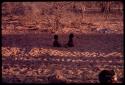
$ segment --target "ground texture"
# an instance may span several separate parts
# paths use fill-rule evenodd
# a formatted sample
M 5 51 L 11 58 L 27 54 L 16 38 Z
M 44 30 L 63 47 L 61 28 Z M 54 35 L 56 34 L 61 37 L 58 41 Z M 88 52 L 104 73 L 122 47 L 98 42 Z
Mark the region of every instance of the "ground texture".
M 55 74 L 57 79 L 63 80 L 68 83 L 98 83 L 98 73 L 104 69 L 114 69 L 118 77 L 118 82 L 121 83 L 122 81 L 124 72 L 123 71 L 124 67 L 123 54 L 123 16 L 122 3 L 119 4 L 114 2 L 110 3 L 111 8 L 111 12 L 102 13 L 100 7 L 100 3 L 92 2 L 80 2 L 76 3 L 72 2 L 63 2 L 57 3 L 53 2 L 49 3 L 45 2 L 33 3 L 29 2 L 25 3 L 18 2 L 12 3 L 6 2 L 2 4 L 2 64 L 2 81 L 8 83 L 51 83 L 50 78 Z M 70 33 L 74 33 L 74 47 L 66 48 L 65 45 L 68 41 L 68 37 Z M 59 34 L 59 41 L 63 47 L 59 48 L 53 47 L 52 44 L 54 40 L 53 39 L 54 34 Z M 76 7 L 73 8 L 74 4 Z

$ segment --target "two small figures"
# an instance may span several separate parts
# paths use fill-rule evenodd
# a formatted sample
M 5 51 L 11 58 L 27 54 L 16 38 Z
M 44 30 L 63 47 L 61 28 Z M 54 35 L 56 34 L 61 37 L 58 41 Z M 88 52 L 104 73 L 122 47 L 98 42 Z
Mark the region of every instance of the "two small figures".
M 74 47 L 73 38 L 74 36 L 72 32 L 69 36 L 69 38 L 68 43 L 64 46 L 67 47 Z M 54 38 L 53 47 L 61 47 L 63 46 L 59 43 L 58 39 L 58 35 L 54 35 Z

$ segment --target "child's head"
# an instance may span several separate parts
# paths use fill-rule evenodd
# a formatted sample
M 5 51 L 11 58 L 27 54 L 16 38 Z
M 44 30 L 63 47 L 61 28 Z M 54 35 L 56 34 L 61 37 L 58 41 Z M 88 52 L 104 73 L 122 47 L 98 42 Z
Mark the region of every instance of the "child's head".
M 74 37 L 73 33 L 70 33 L 69 38 L 73 38 Z
M 99 79 L 100 83 L 113 83 L 117 81 L 117 78 L 115 74 L 114 70 L 104 70 L 100 72 L 99 75 Z
M 58 35 L 54 35 L 54 39 L 57 40 L 58 39 Z

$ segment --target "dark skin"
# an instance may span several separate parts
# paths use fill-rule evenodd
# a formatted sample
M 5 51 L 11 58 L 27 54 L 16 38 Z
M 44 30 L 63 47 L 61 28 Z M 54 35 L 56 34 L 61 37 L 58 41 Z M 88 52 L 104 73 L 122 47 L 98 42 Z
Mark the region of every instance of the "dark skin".
M 54 39 L 53 46 L 56 47 L 61 47 L 61 45 L 58 41 L 58 35 L 54 35 Z
M 116 83 L 117 82 L 117 78 L 114 71 L 112 70 L 104 70 L 100 72 L 99 75 L 99 79 L 100 83 Z
M 71 33 L 69 36 L 69 40 L 67 44 L 69 48 L 70 47 L 74 47 L 73 40 L 74 35 Z

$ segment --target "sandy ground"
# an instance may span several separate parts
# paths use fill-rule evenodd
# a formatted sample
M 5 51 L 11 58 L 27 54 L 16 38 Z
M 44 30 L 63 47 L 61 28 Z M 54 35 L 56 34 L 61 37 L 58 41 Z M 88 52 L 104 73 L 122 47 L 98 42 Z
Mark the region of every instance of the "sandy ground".
M 76 3 L 76 10 L 79 11 L 79 9 L 84 8 L 83 13 L 73 12 L 71 7 L 73 6 L 74 2 L 72 3 L 67 2 L 67 3 L 63 2 L 59 4 L 47 3 L 40 2 L 42 3 L 25 3 L 18 5 L 8 2 L 8 7 L 4 4 L 2 4 L 2 35 L 2 81 L 9 83 L 50 83 L 48 78 L 54 75 L 58 76 L 58 79 L 64 80 L 68 83 L 98 83 L 98 73 L 104 69 L 114 69 L 118 77 L 118 83 L 122 83 L 121 78 L 125 78 L 123 77 L 124 71 L 123 73 L 124 68 L 123 63 L 124 65 L 123 56 L 123 14 L 123 4 L 118 5 L 121 6 L 120 10 L 112 10 L 111 13 L 100 13 L 100 7 L 94 6 L 93 1 L 91 4 L 87 2 L 87 4 L 80 3 Z M 74 40 L 74 47 L 70 48 L 65 48 L 64 44 L 66 44 L 68 40 L 68 36 L 72 31 L 75 35 Z M 52 46 L 53 40 L 53 35 L 58 33 L 59 37 L 59 41 L 63 47 L 57 48 Z M 20 14 L 18 8 L 20 6 L 24 9 L 21 10 L 27 12 L 24 15 Z M 102 29 L 106 29 L 105 33 L 102 32 Z M 17 14 L 13 12 L 16 8 Z M 59 9 L 56 9 L 56 4 Z M 87 7 L 91 5 L 91 8 Z M 11 8 L 15 8 L 14 10 Z M 58 25 L 54 23 L 58 23 Z
M 50 82 L 46 79 L 50 76 L 55 74 L 57 75 L 61 75 L 63 80 L 64 79 L 69 83 L 94 83 L 99 82 L 98 79 L 98 74 L 101 70 L 106 69 L 115 69 L 116 72 L 118 77 L 118 81 L 120 84 L 120 78 L 124 77 L 123 76 L 123 35 L 121 34 L 87 34 L 75 35 L 74 40 L 75 47 L 70 48 L 66 48 L 64 47 L 58 48 L 52 47 L 53 38 L 53 34 L 47 33 L 35 34 L 31 32 L 28 34 L 19 34 L 3 35 L 2 38 L 2 75 L 3 81 L 8 82 L 18 82 L 29 83 L 31 82 L 36 83 L 34 82 L 41 83 L 45 83 Z M 59 42 L 63 45 L 68 42 L 67 41 L 68 39 L 68 35 L 59 35 Z

